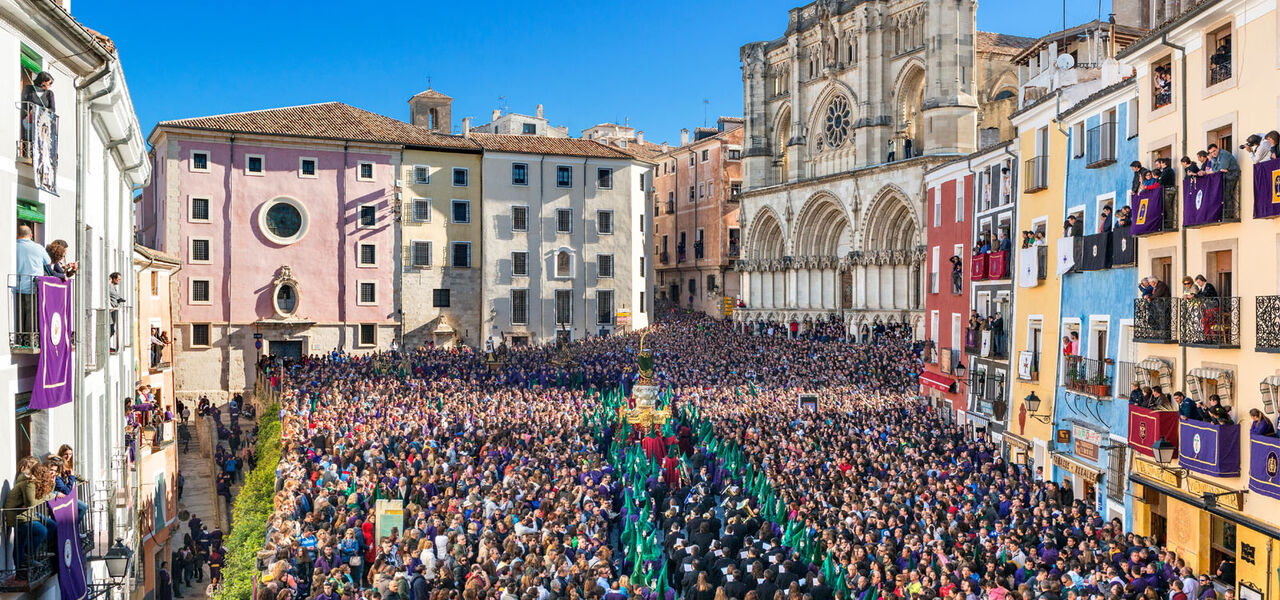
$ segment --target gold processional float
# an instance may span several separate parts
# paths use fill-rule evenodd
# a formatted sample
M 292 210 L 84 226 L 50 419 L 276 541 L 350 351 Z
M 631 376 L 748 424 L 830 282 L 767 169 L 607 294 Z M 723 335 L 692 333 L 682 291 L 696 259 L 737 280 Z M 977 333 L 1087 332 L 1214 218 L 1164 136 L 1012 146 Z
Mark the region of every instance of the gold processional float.
M 632 391 L 632 407 L 625 404 L 619 408 L 619 422 L 627 422 L 633 427 L 645 431 L 654 426 L 662 427 L 671 417 L 670 407 L 656 408 L 659 395 L 659 389 L 654 380 L 654 360 L 651 349 L 645 348 L 644 341 L 647 331 L 640 336 L 640 348 L 637 360 L 639 377 Z

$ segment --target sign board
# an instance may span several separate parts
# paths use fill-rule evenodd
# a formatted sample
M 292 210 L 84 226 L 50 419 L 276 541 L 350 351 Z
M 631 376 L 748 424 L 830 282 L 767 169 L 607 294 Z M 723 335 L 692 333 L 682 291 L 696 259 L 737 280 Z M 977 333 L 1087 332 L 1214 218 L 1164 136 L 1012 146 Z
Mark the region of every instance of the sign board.
M 261 333 L 254 333 L 253 335 L 253 339 L 258 340 L 264 339 L 264 335 Z
M 807 410 L 817 413 L 818 399 L 816 395 L 809 394 L 807 395 L 800 395 L 798 401 L 798 407 L 802 410 Z
M 375 519 L 376 539 L 380 540 L 391 535 L 392 528 L 402 533 L 404 529 L 403 500 L 380 500 L 375 501 Z
M 943 348 L 939 350 L 939 360 L 938 362 L 940 370 L 944 373 L 948 374 L 952 374 L 952 349 L 948 348 Z
M 723 316 L 732 316 L 734 309 L 736 305 L 735 299 L 731 297 L 724 297 L 722 301 L 722 308 Z

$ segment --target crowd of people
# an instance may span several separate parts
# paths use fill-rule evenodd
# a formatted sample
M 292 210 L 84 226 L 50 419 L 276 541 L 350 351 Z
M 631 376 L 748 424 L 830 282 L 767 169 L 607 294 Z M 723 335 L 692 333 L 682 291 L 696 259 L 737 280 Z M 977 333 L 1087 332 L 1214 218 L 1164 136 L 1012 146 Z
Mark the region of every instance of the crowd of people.
M 272 516 L 261 553 L 258 598 L 341 600 L 545 600 L 573 598 L 620 600 L 806 600 L 903 598 L 994 599 L 1214 600 L 1231 592 L 1209 580 L 1229 576 L 1230 564 L 1196 577 L 1175 554 L 1104 519 L 1072 490 L 1004 460 L 996 444 L 972 437 L 914 396 L 923 347 L 904 330 L 885 327 L 863 339 L 816 328 L 794 335 L 780 325 L 749 330 L 674 311 L 648 330 L 645 342 L 656 358 L 655 380 L 675 414 L 665 428 L 646 431 L 616 423 L 604 399 L 635 386 L 637 335 L 583 340 L 564 346 L 499 349 L 492 353 L 436 347 L 356 356 L 338 353 L 278 363 L 283 443 Z M 395 523 L 375 517 L 380 500 L 399 500 L 404 513 Z M 623 462 L 653 460 L 640 473 L 618 471 Z

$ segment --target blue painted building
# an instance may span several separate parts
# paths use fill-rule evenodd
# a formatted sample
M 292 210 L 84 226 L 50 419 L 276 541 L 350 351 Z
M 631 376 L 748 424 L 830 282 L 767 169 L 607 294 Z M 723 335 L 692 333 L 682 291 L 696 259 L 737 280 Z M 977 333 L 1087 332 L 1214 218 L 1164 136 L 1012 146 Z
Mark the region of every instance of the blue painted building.
M 1128 235 L 1128 227 L 1117 226 L 1119 211 L 1128 206 L 1134 172 L 1130 165 L 1138 158 L 1137 91 L 1132 78 L 1101 89 L 1060 114 L 1059 123 L 1068 130 L 1065 202 L 1062 234 L 1073 237 L 1075 266 L 1063 276 L 1060 301 L 1061 335 L 1070 339 L 1073 356 L 1059 354 L 1058 383 L 1055 394 L 1053 448 L 1051 477 L 1054 481 L 1070 483 L 1076 498 L 1093 503 L 1108 520 L 1119 518 L 1130 528 L 1132 508 L 1128 487 L 1128 401 L 1136 353 L 1132 341 L 1132 305 L 1139 276 L 1136 267 L 1136 239 Z M 1079 223 L 1070 232 L 1065 222 L 1073 215 Z M 1050 232 L 1056 232 L 1057 223 L 1050 223 Z M 1103 227 L 1109 212 L 1110 227 Z

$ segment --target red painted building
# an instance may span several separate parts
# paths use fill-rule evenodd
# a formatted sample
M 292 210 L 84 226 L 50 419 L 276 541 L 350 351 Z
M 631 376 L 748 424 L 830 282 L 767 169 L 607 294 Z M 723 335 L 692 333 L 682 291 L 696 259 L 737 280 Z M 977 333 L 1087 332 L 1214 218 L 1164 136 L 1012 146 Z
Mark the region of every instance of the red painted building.
M 962 420 L 968 407 L 967 388 L 967 356 L 965 336 L 968 324 L 969 287 L 967 279 L 971 269 L 971 231 L 973 175 L 968 171 L 964 159 L 938 167 L 926 174 L 926 252 L 927 276 L 925 300 L 925 336 L 929 342 L 924 371 L 920 378 L 920 393 L 931 400 L 931 404 L 950 413 L 952 417 Z M 960 262 L 960 273 L 955 273 L 953 256 Z

